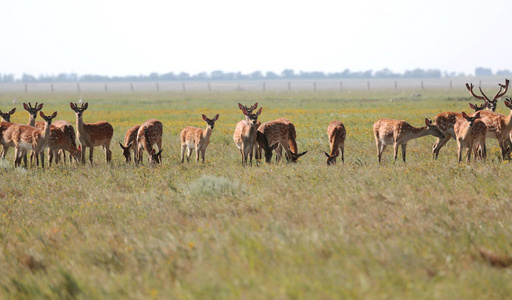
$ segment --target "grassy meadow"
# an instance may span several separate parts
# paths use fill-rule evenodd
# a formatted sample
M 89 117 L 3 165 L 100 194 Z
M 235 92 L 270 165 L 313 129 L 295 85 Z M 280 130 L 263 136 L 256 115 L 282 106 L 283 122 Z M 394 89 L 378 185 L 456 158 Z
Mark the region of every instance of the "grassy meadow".
M 45 169 L 13 169 L 13 148 L 0 164 L 0 299 L 433 299 L 503 299 L 512 296 L 511 268 L 496 268 L 479 256 L 480 248 L 501 255 L 512 254 L 511 194 L 512 167 L 509 162 L 500 162 L 496 140 L 488 140 L 489 157 L 487 162 L 457 163 L 455 141 L 450 141 L 435 162 L 431 158 L 432 135 L 409 142 L 406 165 L 400 159 L 393 165 L 392 146 L 385 150 L 382 163 L 378 164 L 372 124 L 381 117 L 407 120 L 414 126 L 423 126 L 425 117 L 432 118 L 441 111 L 469 111 L 467 90 L 449 90 L 398 91 L 288 92 L 253 92 L 85 93 L 82 99 L 90 104 L 83 117 L 85 122 L 109 121 L 115 129 L 112 146 L 113 162 L 106 166 L 103 149 L 95 148 L 94 165 L 60 165 Z M 235 125 L 243 116 L 236 103 L 251 105 L 257 101 L 263 110 L 259 120 L 265 122 L 284 116 L 295 124 L 299 151 L 310 151 L 296 164 L 262 164 L 244 168 L 232 137 Z M 151 118 L 159 119 L 164 125 L 163 164 L 157 167 L 126 165 L 117 141 L 123 141 L 127 128 Z M 21 102 L 44 102 L 43 113 L 59 112 L 57 118 L 76 123 L 68 102 L 78 100 L 77 94 L 0 94 L 0 109 L 9 111 L 17 100 L 13 122 L 26 123 L 29 115 L 22 108 Z M 189 125 L 205 128 L 202 113 L 210 117 L 220 113 L 207 150 L 205 163 L 180 163 L 180 130 Z M 330 151 L 326 131 L 328 123 L 337 118 L 346 126 L 345 164 L 327 168 L 323 151 Z M 500 101 L 498 111 L 508 115 L 508 110 Z

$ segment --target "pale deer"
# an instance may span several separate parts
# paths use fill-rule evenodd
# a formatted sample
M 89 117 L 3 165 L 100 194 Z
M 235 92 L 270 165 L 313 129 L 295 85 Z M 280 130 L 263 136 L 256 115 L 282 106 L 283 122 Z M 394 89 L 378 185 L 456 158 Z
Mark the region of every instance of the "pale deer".
M 323 152 L 327 157 L 327 162 L 326 160 L 327 165 L 336 165 L 336 159 L 341 153 L 341 159 L 344 164 L 344 146 L 346 134 L 346 130 L 343 123 L 337 120 L 334 120 L 329 124 L 327 129 L 327 133 L 329 140 L 331 150 L 329 155 L 327 152 Z
M 8 112 L 5 113 L 0 110 L 0 115 L 2 123 L 3 122 L 11 122 L 10 119 L 11 115 L 15 113 L 16 109 L 15 107 Z
M 49 142 L 51 121 L 57 116 L 57 112 L 54 112 L 51 116 L 47 116 L 42 112 L 40 112 L 40 116 L 45 120 L 45 124 L 44 131 L 31 126 L 18 124 L 14 124 L 8 129 L 12 129 L 12 141 L 14 142 L 15 150 L 15 159 L 14 164 L 16 168 L 20 165 L 22 156 L 29 150 L 33 151 L 37 162 L 38 158 L 38 154 L 42 152 L 47 147 Z M 44 161 L 41 161 L 41 165 L 44 169 Z
M 257 112 L 253 114 L 251 109 L 250 111 L 244 106 L 239 103 L 239 107 L 247 118 L 237 123 L 233 136 L 234 141 L 236 145 L 239 149 L 242 157 L 242 165 L 245 166 L 249 157 L 250 161 L 251 167 L 252 165 L 253 150 L 255 152 L 258 152 L 255 148 L 257 145 L 256 138 L 258 126 L 258 117 L 262 111 L 261 107 Z M 255 105 L 257 106 L 257 102 Z
M 140 125 L 135 125 L 133 126 L 127 130 L 124 141 L 124 145 L 119 142 L 119 144 L 123 151 L 123 155 L 125 158 L 125 160 L 128 164 L 131 160 L 131 154 L 130 149 L 132 149 L 134 153 L 134 160 L 138 159 L 137 158 L 137 134 L 140 127 Z
M 137 133 L 136 144 L 138 148 L 136 158 L 134 160 L 136 164 L 142 163 L 143 156 L 143 152 L 146 151 L 148 155 L 149 164 L 153 165 L 157 163 L 161 163 L 162 142 L 163 128 L 162 123 L 158 120 L 154 119 L 150 119 L 141 125 Z M 152 148 L 155 143 L 159 151 L 157 152 Z
M 480 112 L 475 113 L 472 117 L 468 116 L 465 112 L 461 112 L 462 118 L 457 121 L 454 128 L 456 134 L 458 157 L 458 161 L 460 164 L 462 157 L 462 152 L 464 148 L 468 148 L 467 153 L 467 162 L 470 162 L 472 151 L 474 154 L 476 159 L 477 157 L 484 158 L 486 153 L 481 153 L 485 151 L 484 145 L 487 129 L 485 123 L 481 120 L 479 120 L 480 116 Z
M 70 102 L 70 107 L 74 112 L 75 110 L 77 131 L 77 136 L 81 146 L 81 160 L 82 164 L 85 164 L 85 153 L 87 146 L 89 149 L 89 159 L 92 166 L 93 162 L 93 149 L 97 146 L 102 146 L 105 151 L 106 162 L 109 163 L 111 159 L 110 145 L 114 130 L 110 123 L 103 121 L 92 123 L 83 123 L 83 113 L 88 107 L 88 103 L 82 103 L 80 107 L 76 104 Z
M 444 140 L 445 136 L 439 128 L 435 125 L 433 125 L 431 119 L 425 118 L 425 127 L 414 127 L 405 121 L 388 119 L 382 119 L 374 123 L 373 130 L 377 148 L 379 164 L 381 161 L 382 154 L 387 145 L 393 145 L 394 151 L 394 161 L 395 163 L 398 155 L 398 147 L 401 146 L 402 150 L 402 157 L 405 164 L 406 160 L 406 152 L 407 144 L 409 140 L 418 138 L 429 135 L 433 135 Z
M 202 162 L 204 163 L 204 159 L 206 149 L 209 143 L 213 128 L 215 123 L 219 117 L 219 113 L 212 119 L 207 118 L 203 113 L 202 118 L 207 124 L 206 130 L 200 128 L 189 126 L 185 127 L 181 132 L 181 161 L 183 164 L 184 160 L 185 151 L 187 148 L 187 160 L 188 162 L 192 152 L 195 148 L 196 154 L 196 161 L 199 162 L 199 158 L 201 153 Z
M 302 156 L 308 152 L 306 151 L 298 154 L 298 149 L 296 141 L 296 133 L 294 124 L 284 118 L 280 118 L 273 121 L 264 123 L 258 127 L 258 131 L 264 135 L 267 141 L 269 148 L 265 149 L 265 159 L 268 164 L 270 162 L 272 155 L 272 150 L 269 151 L 273 145 L 278 144 L 277 148 L 274 148 L 276 153 L 276 161 L 278 164 L 282 156 L 282 149 L 284 148 L 287 160 L 294 163 Z

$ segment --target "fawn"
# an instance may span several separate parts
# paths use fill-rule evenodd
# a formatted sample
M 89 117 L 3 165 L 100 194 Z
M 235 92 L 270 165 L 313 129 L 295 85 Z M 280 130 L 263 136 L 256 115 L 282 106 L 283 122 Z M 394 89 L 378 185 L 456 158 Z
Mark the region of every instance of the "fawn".
M 202 162 L 204 163 L 205 152 L 207 147 L 209 143 L 210 137 L 215 123 L 219 117 L 219 113 L 212 119 L 207 118 L 203 113 L 202 117 L 207 124 L 206 129 L 203 129 L 190 126 L 185 127 L 182 131 L 180 136 L 181 138 L 181 161 L 183 164 L 184 160 L 185 151 L 188 147 L 187 156 L 187 161 L 189 161 L 191 154 L 194 149 L 196 150 L 196 161 L 199 162 L 199 157 L 201 153 Z

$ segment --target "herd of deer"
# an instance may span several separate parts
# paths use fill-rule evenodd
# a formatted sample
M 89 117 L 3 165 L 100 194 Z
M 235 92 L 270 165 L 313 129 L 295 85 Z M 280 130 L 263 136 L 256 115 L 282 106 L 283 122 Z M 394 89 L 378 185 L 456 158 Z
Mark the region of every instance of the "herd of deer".
M 429 135 L 437 137 L 432 150 L 433 158 L 437 159 L 440 150 L 452 137 L 457 141 L 458 161 L 461 162 L 463 149 L 467 147 L 467 161 L 470 162 L 472 152 L 475 158 L 486 159 L 486 137 L 497 138 L 503 160 L 512 152 L 512 99 L 505 99 L 505 104 L 511 111 L 508 117 L 495 112 L 498 100 L 507 92 L 509 84 L 508 78 L 493 98 L 489 99 L 480 88 L 481 96 L 474 94 L 473 84 L 466 84 L 467 89 L 475 98 L 485 101 L 481 106 L 469 104 L 476 112 L 472 114 L 449 112 L 440 113 L 432 121 L 426 117 L 424 127 L 417 128 L 404 121 L 388 119 L 382 119 L 374 123 L 373 128 L 379 163 L 387 145 L 393 145 L 395 162 L 401 145 L 403 162 L 406 162 L 406 148 L 409 140 Z M 11 123 L 10 118 L 16 108 L 4 114 L 0 109 L 0 143 L 3 147 L 0 157 L 4 159 L 9 148 L 15 147 L 14 163 L 15 167 L 21 166 L 21 159 L 27 167 L 27 152 L 31 151 L 31 165 L 33 157 L 44 167 L 43 149 L 48 148 L 49 162 L 51 166 L 54 157 L 57 164 L 62 153 L 65 162 L 65 151 L 69 152 L 70 158 L 85 163 L 85 149 L 89 147 L 89 159 L 92 165 L 94 148 L 101 145 L 105 151 L 105 159 L 108 164 L 112 157 L 110 146 L 114 130 L 109 122 L 83 123 L 83 113 L 88 107 L 88 103 L 69 103 L 76 116 L 76 131 L 69 122 L 62 120 L 52 121 L 57 115 L 57 111 L 48 116 L 41 111 L 43 104 L 22 103 L 29 114 L 29 121 L 27 125 Z M 281 161 L 283 148 L 288 162 L 295 162 L 308 151 L 299 153 L 296 140 L 295 125 L 283 117 L 263 124 L 257 120 L 263 109 L 254 112 L 258 106 L 257 102 L 249 107 L 239 104 L 239 109 L 244 113 L 245 119 L 237 123 L 233 137 L 235 143 L 241 152 L 242 165 L 252 164 L 253 155 L 259 161 L 264 153 L 266 163 L 271 162 L 272 154 L 276 153 L 276 162 Z M 161 163 L 163 124 L 155 119 L 151 119 L 140 125 L 135 125 L 128 130 L 125 136 L 124 145 L 119 143 L 127 163 L 131 161 L 131 151 L 136 165 L 142 163 L 144 151 L 148 156 L 148 160 L 151 165 Z M 207 124 L 206 129 L 187 126 L 181 131 L 181 162 L 184 163 L 185 153 L 188 162 L 193 150 L 196 150 L 196 161 L 205 160 L 205 154 L 218 114 L 212 120 L 203 114 L 202 118 Z M 324 153 L 327 157 L 327 165 L 335 165 L 338 155 L 344 163 L 344 147 L 346 130 L 342 122 L 335 120 L 328 125 L 327 132 L 331 149 L 330 153 Z M 37 113 L 45 120 L 36 122 Z M 77 149 L 76 137 L 80 143 Z M 158 152 L 152 147 L 156 144 Z

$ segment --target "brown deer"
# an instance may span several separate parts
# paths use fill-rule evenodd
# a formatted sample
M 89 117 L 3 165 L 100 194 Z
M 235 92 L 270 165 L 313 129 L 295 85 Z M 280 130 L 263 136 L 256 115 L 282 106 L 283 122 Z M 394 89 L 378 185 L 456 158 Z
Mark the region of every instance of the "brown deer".
M 258 152 L 255 148 L 257 145 L 256 139 L 258 126 L 258 117 L 262 111 L 261 107 L 254 115 L 251 110 L 253 109 L 249 110 L 244 106 L 239 103 L 239 107 L 247 118 L 237 123 L 234 133 L 233 138 L 236 145 L 240 150 L 242 158 L 242 165 L 245 166 L 249 157 L 250 163 L 252 167 L 252 163 L 253 151 Z M 257 106 L 258 102 L 254 105 Z
M 485 101 L 484 104 L 487 104 L 487 109 L 493 111 L 493 112 L 496 110 L 497 104 L 498 99 L 505 95 L 508 89 L 509 84 L 509 80 L 507 78 L 505 81 L 505 85 L 499 84 L 500 88 L 498 92 L 495 95 L 492 100 L 487 97 L 483 92 L 480 86 L 479 88 L 480 92 L 482 95 L 480 96 L 475 94 L 473 90 L 474 86 L 471 82 L 471 84 L 466 83 L 466 87 L 473 97 Z M 504 88 L 504 91 L 501 90 Z
M 183 164 L 184 160 L 185 150 L 188 149 L 187 154 L 187 162 L 188 162 L 192 152 L 195 148 L 196 154 L 196 161 L 199 162 L 199 157 L 201 153 L 202 161 L 204 164 L 204 158 L 206 149 L 209 143 L 213 128 L 215 123 L 219 117 L 219 113 L 212 119 L 207 118 L 203 113 L 202 117 L 207 124 L 206 129 L 203 129 L 190 126 L 185 127 L 181 132 L 181 161 Z
M 105 151 L 106 162 L 109 163 L 111 159 L 110 143 L 114 132 L 112 125 L 104 121 L 93 123 L 83 123 L 83 113 L 88 107 L 88 103 L 82 104 L 79 108 L 77 104 L 70 102 L 70 107 L 74 112 L 75 110 L 77 131 L 77 136 L 81 146 L 81 160 L 82 164 L 85 164 L 85 153 L 87 146 L 89 149 L 89 159 L 92 166 L 93 162 L 93 149 L 97 146 L 102 146 Z
M 481 158 L 485 158 L 485 150 L 484 146 L 487 129 L 485 123 L 481 120 L 479 120 L 480 116 L 480 112 L 475 113 L 472 117 L 469 116 L 464 112 L 461 113 L 463 119 L 459 119 L 455 125 L 454 129 L 455 131 L 457 141 L 458 161 L 460 164 L 462 157 L 462 152 L 464 148 L 468 148 L 467 153 L 467 162 L 470 162 L 471 158 L 471 152 L 473 152 L 475 156 L 475 160 L 477 157 Z
M 11 115 L 15 113 L 16 109 L 17 108 L 14 108 L 9 111 L 10 112 L 4 113 L 0 110 L 0 115 L 2 123 L 3 122 L 11 122 L 10 119 Z
M 382 154 L 387 145 L 393 145 L 394 151 L 394 161 L 395 163 L 398 155 L 398 147 L 401 146 L 402 150 L 402 157 L 405 164 L 406 160 L 406 148 L 409 140 L 418 138 L 429 135 L 431 135 L 443 139 L 446 137 L 436 125 L 433 125 L 431 119 L 425 118 L 425 127 L 414 127 L 405 121 L 388 119 L 381 119 L 374 123 L 373 130 L 377 148 L 379 164 L 381 161 Z
M 29 150 L 33 151 L 37 162 L 38 158 L 38 154 L 42 152 L 47 147 L 49 142 L 51 121 L 57 116 L 57 112 L 54 112 L 51 116 L 47 116 L 42 112 L 40 112 L 40 116 L 45 120 L 45 124 L 44 131 L 31 126 L 18 124 L 14 124 L 8 129 L 12 130 L 11 136 L 15 147 L 15 157 L 14 164 L 16 168 L 20 165 L 22 156 Z M 44 169 L 44 161 L 41 161 L 41 165 Z
M 298 149 L 296 141 L 296 133 L 294 124 L 284 118 L 280 118 L 273 121 L 264 123 L 257 130 L 264 135 L 269 147 L 265 148 L 265 159 L 268 164 L 270 162 L 272 155 L 272 145 L 278 144 L 277 148 L 273 148 L 276 153 L 276 161 L 278 164 L 282 156 L 282 149 L 284 148 L 287 160 L 294 163 L 298 160 L 298 158 L 306 154 L 308 151 L 298 153 Z M 262 145 L 261 141 L 259 144 Z
M 151 166 L 157 163 L 161 163 L 162 142 L 163 128 L 162 123 L 158 120 L 154 119 L 150 119 L 141 125 L 137 133 L 136 143 L 137 147 L 137 153 L 134 158 L 136 164 L 142 163 L 144 149 L 148 154 L 148 159 Z M 157 152 L 152 148 L 155 143 L 159 151 Z
M 119 142 L 119 144 L 123 151 L 123 156 L 124 156 L 127 163 L 131 162 L 131 154 L 130 149 L 132 149 L 134 153 L 134 160 L 138 159 L 137 158 L 137 135 L 138 131 L 141 126 L 142 125 L 134 125 L 134 126 L 128 129 L 126 133 L 124 141 L 124 145 Z
M 325 152 L 324 153 L 327 157 L 327 162 L 326 160 L 327 165 L 336 165 L 336 158 L 341 154 L 341 159 L 344 164 L 344 145 L 346 134 L 346 130 L 342 122 L 337 120 L 333 120 L 328 126 L 327 130 L 327 134 L 329 139 L 331 152 L 329 154 Z
M 50 134 L 48 146 L 49 149 L 48 153 L 49 159 L 49 166 L 51 166 L 54 156 L 56 164 L 58 164 L 59 156 L 61 150 L 63 155 L 65 150 L 70 153 L 70 163 L 73 157 L 78 162 L 81 158 L 81 145 L 76 149 L 76 141 L 71 139 L 68 132 L 57 127 L 52 124 L 50 127 Z M 64 154 L 64 162 L 66 160 Z M 73 134 L 74 137 L 74 131 Z

